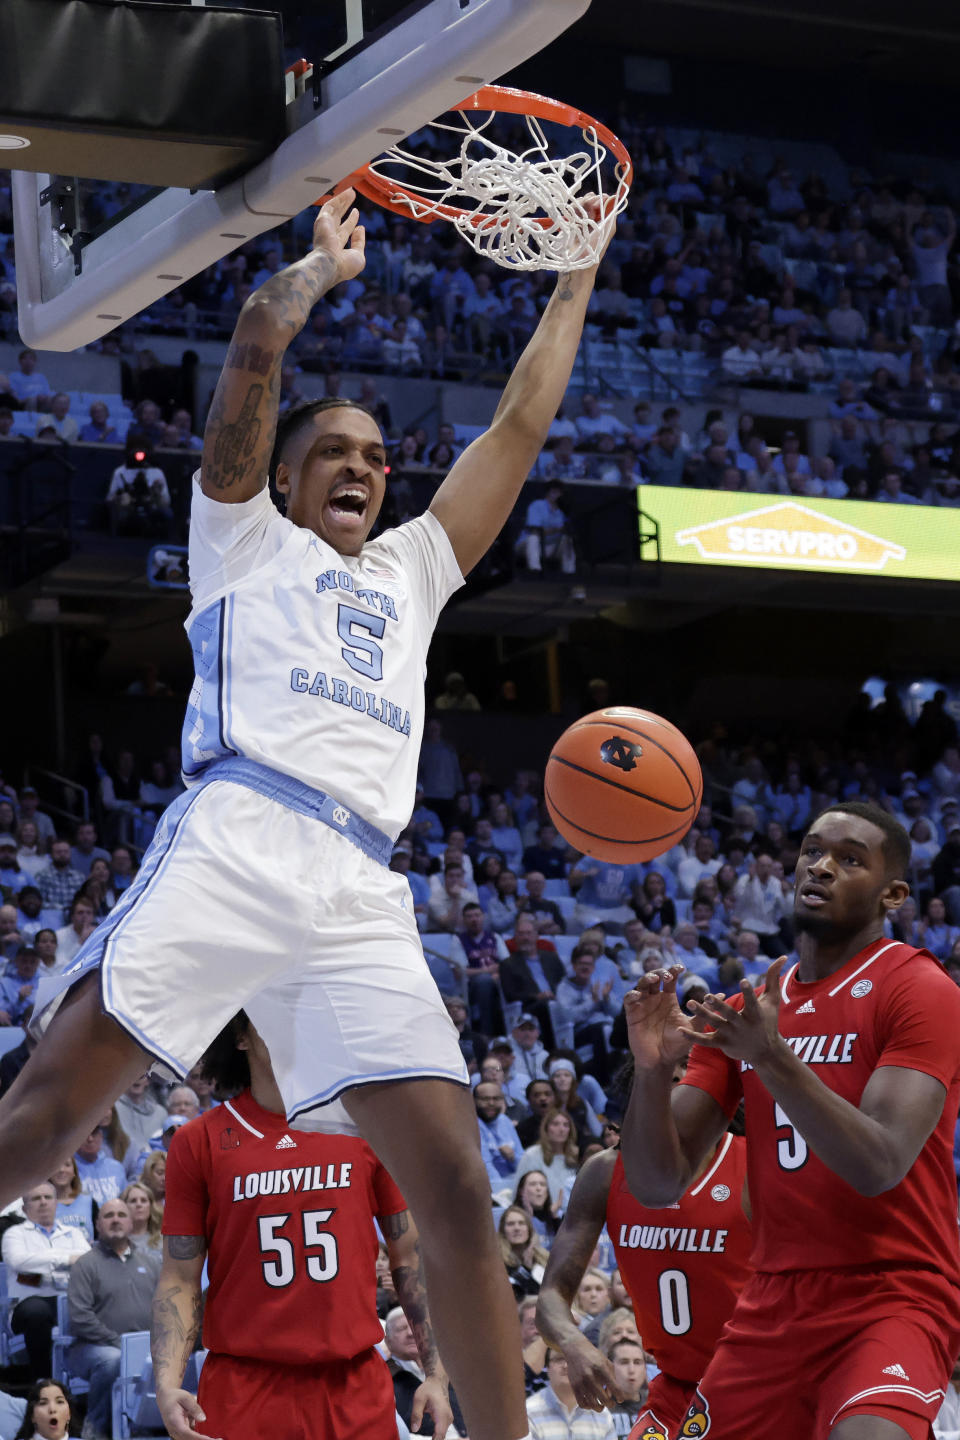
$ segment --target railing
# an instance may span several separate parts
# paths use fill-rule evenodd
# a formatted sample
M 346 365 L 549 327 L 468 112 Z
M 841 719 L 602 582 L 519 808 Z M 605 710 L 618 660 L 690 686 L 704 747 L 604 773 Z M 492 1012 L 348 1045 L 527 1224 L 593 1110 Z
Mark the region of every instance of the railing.
M 80 808 L 79 815 L 77 809 L 55 803 L 43 795 L 42 805 L 45 812 L 76 823 L 91 819 L 90 797 L 87 788 L 78 782 L 58 773 L 33 764 L 26 772 L 28 783 L 35 784 L 34 775 L 59 786 L 61 791 L 78 797 Z

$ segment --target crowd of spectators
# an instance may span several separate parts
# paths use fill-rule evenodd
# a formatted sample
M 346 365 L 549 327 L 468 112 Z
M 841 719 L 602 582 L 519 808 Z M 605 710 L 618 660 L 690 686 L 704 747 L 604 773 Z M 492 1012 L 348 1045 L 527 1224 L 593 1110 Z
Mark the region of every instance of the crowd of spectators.
M 681 964 L 680 995 L 734 991 L 743 977 L 759 984 L 772 958 L 792 953 L 791 878 L 804 828 L 820 808 L 839 798 L 876 800 L 904 824 L 911 838 L 911 896 L 887 922 L 890 936 L 930 949 L 960 985 L 960 742 L 942 690 L 911 724 L 892 685 L 880 704 L 858 703 L 833 744 L 729 743 L 719 728 L 697 746 L 704 774 L 704 802 L 686 839 L 645 865 L 609 865 L 572 852 L 551 823 L 535 771 L 491 774 L 470 766 L 446 738 L 440 716 L 427 722 L 414 814 L 394 847 L 390 867 L 407 877 L 428 964 L 443 994 L 469 1068 L 494 1221 L 518 1303 L 536 1296 L 548 1251 L 580 1165 L 599 1148 L 617 1144 L 622 1103 L 617 1076 L 626 1048 L 621 999 L 640 974 L 668 963 Z M 112 1305 L 110 1249 L 129 1243 L 155 1253 L 163 1201 L 165 1151 L 176 1128 L 216 1101 L 198 1069 L 172 1090 L 142 1076 L 57 1171 L 23 1202 L 25 1221 L 4 1236 L 14 1333 L 23 1333 L 34 1378 L 47 1374 L 57 1295 L 67 1291 L 75 1319 L 76 1374 L 86 1373 L 101 1401 L 115 1372 L 118 1324 L 95 1318 L 99 1294 Z M 100 847 L 95 824 L 81 821 L 68 839 L 44 811 L 33 789 L 6 784 L 0 802 L 0 946 L 6 970 L 0 981 L 0 1027 L 27 1022 L 40 975 L 63 968 L 135 876 L 138 849 L 113 830 L 110 850 Z M 610 1350 L 630 1335 L 608 1237 L 603 1234 L 578 1302 L 584 1329 L 593 1328 Z M 77 780 L 97 778 L 101 814 L 109 828 L 130 819 L 115 803 L 132 792 L 138 766 L 128 750 L 109 763 L 96 741 Z M 557 1358 L 531 1333 L 524 1348 L 531 1394 L 552 1385 L 544 1405 L 567 1404 Z M 0 1059 L 0 1090 L 27 1064 L 34 1041 L 27 1034 Z M 479 706 L 460 674 L 448 675 L 439 712 Z M 18 1249 L 33 1238 L 50 1256 L 23 1258 Z M 403 1330 L 395 1316 L 390 1333 L 402 1354 Z M 393 1308 L 383 1276 L 382 1315 Z M 166 792 L 155 766 L 160 809 Z
M 428 963 L 446 999 L 473 1081 L 477 1121 L 504 1258 L 520 1306 L 532 1434 L 551 1435 L 551 1407 L 573 1408 L 563 1360 L 536 1336 L 531 1303 L 579 1165 L 618 1138 L 617 1071 L 626 1049 L 620 1001 L 637 976 L 666 962 L 682 964 L 681 997 L 761 980 L 771 957 L 791 952 L 790 887 L 799 841 L 810 817 L 836 797 L 877 800 L 910 831 L 912 896 L 889 921 L 890 936 L 929 948 L 960 985 L 960 746 L 941 694 L 911 726 L 892 689 L 878 708 L 855 711 L 835 745 L 728 744 L 719 731 L 700 743 L 705 801 L 685 841 L 646 866 L 612 866 L 574 854 L 552 827 L 535 772 L 489 773 L 464 765 L 436 719 L 427 727 L 415 811 L 389 863 L 407 877 Z M 529 506 L 518 548 L 532 571 L 552 558 L 567 572 L 577 563 L 561 500 L 565 483 L 685 485 L 776 494 L 960 506 L 960 375 L 953 369 L 957 277 L 953 212 L 920 187 L 851 176 L 852 195 L 839 199 L 816 174 L 799 182 L 782 163 L 759 175 L 748 159 L 721 167 L 706 144 L 674 153 L 666 137 L 620 116 L 639 179 L 612 245 L 589 313 L 594 338 L 623 339 L 657 352 L 699 351 L 735 386 L 821 390 L 833 430 L 827 454 L 812 455 L 802 436 L 741 409 L 734 425 L 708 411 L 699 433 L 685 433 L 678 407 L 638 400 L 629 424 L 591 391 L 559 411 L 534 472 L 547 493 Z M 72 1372 L 90 1379 L 91 1434 L 101 1433 L 122 1330 L 144 1327 L 157 1263 L 166 1149 L 176 1128 L 216 1101 L 198 1071 L 170 1090 L 143 1076 L 54 1174 L 2 1221 L 12 1332 L 23 1335 L 32 1378 L 48 1376 L 57 1295 L 68 1294 L 76 1347 Z M 376 374 L 501 378 L 529 337 L 550 290 L 548 277 L 497 272 L 436 228 L 402 224 L 368 211 L 368 270 L 320 304 L 292 350 L 282 378 L 281 409 L 298 404 L 302 374 L 321 373 L 326 394 L 351 393 L 374 411 L 392 442 L 391 518 L 402 520 L 415 509 L 412 476 L 442 477 L 468 439 L 448 424 L 432 432 L 391 415 Z M 0 1029 L 28 1022 L 40 977 L 63 969 L 131 883 L 157 817 L 180 790 L 174 753 L 140 766 L 128 749 L 111 762 L 93 745 L 77 778 L 95 799 L 95 822 L 54 823 L 30 787 L 5 786 L 0 805 Z M 151 309 L 137 330 L 225 337 L 250 291 L 304 248 L 303 221 L 230 255 Z M 632 1401 L 578 1436 L 626 1434 L 644 1396 L 646 1359 L 604 1236 L 577 1299 L 583 1326 L 610 1356 Z M 37 440 L 115 445 L 124 439 L 100 400 L 79 420 L 27 350 L 0 383 L 0 438 L 18 414 L 28 416 Z M 132 361 L 131 432 L 151 449 L 198 450 L 193 407 L 140 394 L 150 352 Z M 126 456 L 105 497 L 118 532 L 137 518 L 159 535 L 170 520 L 164 476 Z M 411 1362 L 406 1323 L 381 1275 L 386 1353 Z M 15 333 L 13 242 L 0 235 L 0 330 Z M 0 1094 L 28 1062 L 34 1042 L 27 1032 L 0 1060 Z M 479 708 L 461 675 L 450 674 L 436 710 Z M 114 1262 L 135 1249 L 142 1288 L 113 1289 Z M 109 338 L 100 348 L 123 355 L 134 332 Z M 36 1396 L 30 1418 L 40 1432 L 42 1406 L 60 1402 Z
M 804 437 L 740 412 L 736 427 L 710 411 L 699 435 L 685 434 L 675 404 L 658 413 L 643 399 L 629 425 L 591 392 L 560 414 L 532 479 L 633 486 L 644 480 L 709 488 L 954 506 L 960 505 L 956 420 L 960 393 L 955 324 L 960 273 L 954 250 L 956 223 L 947 198 L 925 182 L 847 172 L 841 194 L 819 174 L 793 175 L 782 158 L 761 169 L 746 152 L 734 164 L 716 160 L 711 140 L 676 146 L 625 107 L 615 121 L 633 155 L 638 177 L 606 257 L 588 315 L 587 344 L 599 337 L 623 339 L 656 357 L 695 350 L 712 361 L 720 384 L 820 391 L 835 430 L 826 453 L 810 454 Z M 403 222 L 368 204 L 362 214 L 368 237 L 366 271 L 322 300 L 291 348 L 282 378 L 281 411 L 300 402 L 302 375 L 319 371 L 326 394 L 348 394 L 373 408 L 391 441 L 395 519 L 412 512 L 411 476 L 442 477 L 464 445 L 451 424 L 432 431 L 392 414 L 373 378 L 376 374 L 424 375 L 447 381 L 480 378 L 499 384 L 533 331 L 553 284 L 547 273 L 506 273 L 463 246 L 447 225 Z M 120 443 L 127 427 L 149 449 L 196 450 L 204 399 L 165 386 L 156 356 L 137 339 L 149 330 L 225 339 L 250 291 L 302 252 L 309 239 L 310 214 L 246 244 L 95 347 L 122 357 L 128 412 L 123 422 L 96 399 L 78 415 L 69 395 L 55 393 L 29 350 L 0 382 L 0 436 L 11 431 L 17 409 L 30 411 L 36 437 L 64 442 Z M 115 472 L 107 498 L 113 527 L 169 537 L 170 504 L 161 470 L 149 479 L 129 459 Z M 12 239 L 0 235 L 0 297 L 16 277 Z M 528 527 L 521 553 L 537 569 L 538 526 Z M 437 135 L 428 128 L 411 138 L 412 148 L 435 154 Z M 628 396 L 615 366 L 604 387 L 613 396 Z M 9 193 L 0 185 L 0 233 L 9 212 Z M 569 572 L 575 561 L 566 553 L 557 560 Z

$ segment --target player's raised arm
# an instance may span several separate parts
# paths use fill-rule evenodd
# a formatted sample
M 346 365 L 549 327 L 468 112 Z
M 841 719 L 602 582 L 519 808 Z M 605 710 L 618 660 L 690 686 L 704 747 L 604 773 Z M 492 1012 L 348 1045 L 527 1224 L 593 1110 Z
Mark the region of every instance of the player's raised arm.
M 201 1235 L 164 1236 L 162 1269 L 153 1300 L 151 1327 L 151 1356 L 154 1370 L 157 1404 L 171 1440 L 195 1440 L 199 1433 L 194 1426 L 203 1424 L 205 1417 L 195 1396 L 181 1388 L 186 1365 L 199 1337 L 202 1322 L 203 1300 L 201 1282 L 207 1244 Z
M 572 1311 L 573 1302 L 605 1222 L 607 1202 L 617 1151 L 609 1150 L 590 1158 L 577 1176 L 561 1226 L 552 1244 L 537 1303 L 537 1330 L 550 1346 L 561 1350 L 567 1362 L 568 1376 L 579 1405 L 584 1408 L 598 1411 L 620 1400 L 610 1363 L 580 1330 Z
M 241 311 L 211 405 L 205 429 L 200 479 L 205 495 L 231 504 L 248 500 L 264 488 L 277 424 L 281 366 L 286 349 L 303 327 L 315 303 L 336 284 L 359 274 L 365 263 L 363 227 L 359 226 L 353 191 L 348 188 L 326 202 L 316 214 L 311 252 L 266 281 L 248 298 Z
M 728 1122 L 721 1106 L 702 1089 L 675 1085 L 675 1068 L 687 1059 L 692 1037 L 676 997 L 676 985 L 682 966 L 641 976 L 635 988 L 624 997 L 629 1042 L 636 1073 L 621 1133 L 621 1149 L 625 1174 L 631 1193 L 642 1204 L 655 1209 L 678 1202 L 707 1154 L 716 1146 Z
M 503 527 L 542 446 L 569 381 L 582 332 L 587 304 L 594 286 L 597 268 L 562 274 L 536 330 L 517 363 L 502 396 L 489 429 L 464 451 L 439 489 L 429 508 L 446 530 L 462 573 L 467 573 L 481 559 Z

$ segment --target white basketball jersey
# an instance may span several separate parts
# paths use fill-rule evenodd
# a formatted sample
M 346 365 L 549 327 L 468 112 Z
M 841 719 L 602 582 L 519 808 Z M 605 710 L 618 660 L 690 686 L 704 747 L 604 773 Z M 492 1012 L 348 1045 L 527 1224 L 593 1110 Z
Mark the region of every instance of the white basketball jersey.
M 247 503 L 227 504 L 206 497 L 194 483 L 188 560 L 193 604 L 186 626 L 194 654 L 195 675 L 181 739 L 185 783 L 196 783 L 217 759 L 238 754 L 321 789 L 394 838 L 406 824 L 412 811 L 423 724 L 426 653 L 441 608 L 463 579 L 445 530 L 430 512 L 366 544 L 359 558 L 341 555 L 316 535 L 281 516 L 265 489 Z

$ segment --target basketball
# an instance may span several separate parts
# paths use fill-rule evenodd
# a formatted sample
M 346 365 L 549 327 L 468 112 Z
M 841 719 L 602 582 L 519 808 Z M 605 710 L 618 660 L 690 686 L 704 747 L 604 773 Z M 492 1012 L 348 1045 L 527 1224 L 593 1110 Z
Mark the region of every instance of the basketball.
M 560 834 L 578 850 L 605 862 L 638 863 L 659 856 L 679 842 L 689 830 L 701 806 L 702 778 L 699 762 L 689 741 L 673 724 L 658 715 L 631 707 L 611 707 L 583 716 L 560 736 L 548 758 L 543 789 L 549 813 Z

